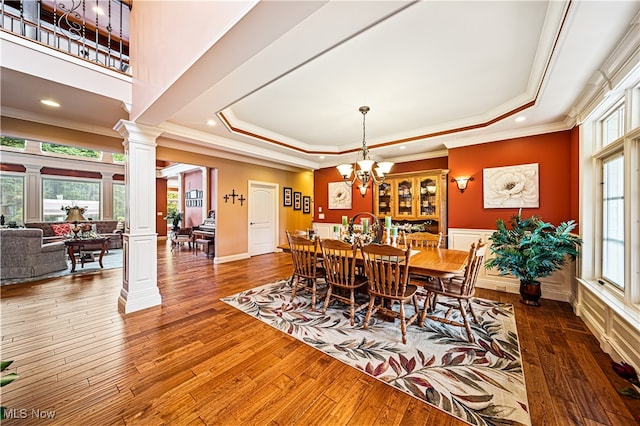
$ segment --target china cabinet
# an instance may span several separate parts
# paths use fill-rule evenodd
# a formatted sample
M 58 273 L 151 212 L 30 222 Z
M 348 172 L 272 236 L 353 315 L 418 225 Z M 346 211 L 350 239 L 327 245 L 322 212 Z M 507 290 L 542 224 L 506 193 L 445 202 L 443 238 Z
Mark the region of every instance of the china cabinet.
M 378 191 L 374 195 L 374 211 L 377 217 L 382 218 L 390 215 L 393 221 L 411 222 L 413 223 L 426 222 L 430 224 L 429 229 L 432 233 L 437 226 L 437 232 L 446 233 L 447 201 L 447 169 L 436 169 L 416 172 L 393 174 L 388 174 L 383 184 L 378 186 Z

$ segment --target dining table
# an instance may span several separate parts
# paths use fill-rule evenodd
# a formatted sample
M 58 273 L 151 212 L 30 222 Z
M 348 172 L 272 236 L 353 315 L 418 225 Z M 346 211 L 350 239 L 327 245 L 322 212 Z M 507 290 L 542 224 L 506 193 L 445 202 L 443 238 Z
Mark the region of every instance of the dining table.
M 422 247 L 418 248 L 412 248 L 409 260 L 409 273 L 430 276 L 443 280 L 464 274 L 465 269 L 469 254 L 469 251 L 441 248 L 433 248 Z M 278 248 L 286 252 L 290 251 L 289 245 L 285 243 L 278 246 Z M 357 256 L 361 257 L 360 251 L 357 251 Z M 398 245 L 399 248 L 406 249 L 406 247 Z

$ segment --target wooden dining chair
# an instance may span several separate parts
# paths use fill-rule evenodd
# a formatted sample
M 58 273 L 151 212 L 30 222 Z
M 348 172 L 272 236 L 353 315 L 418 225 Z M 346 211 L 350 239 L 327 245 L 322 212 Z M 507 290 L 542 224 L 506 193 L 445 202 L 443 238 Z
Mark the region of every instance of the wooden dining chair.
M 411 247 L 418 248 L 437 248 L 441 246 L 443 235 L 442 237 L 442 232 L 435 234 L 427 232 L 415 232 L 413 233 L 406 233 L 404 236 L 405 243 L 407 246 L 411 245 Z
M 319 246 L 319 239 L 312 240 L 304 237 L 293 235 L 287 231 L 287 236 L 292 257 L 294 269 L 291 280 L 292 289 L 291 300 L 292 302 L 296 293 L 299 288 L 306 289 L 311 292 L 312 296 L 311 305 L 312 310 L 315 310 L 317 291 L 317 280 L 325 277 L 325 271 L 320 262 L 322 261 Z
M 359 288 L 367 285 L 367 278 L 356 273 L 356 267 L 358 244 L 352 245 L 343 241 L 331 239 L 321 240 L 320 244 L 324 262 L 325 276 L 328 287 L 323 309 L 321 313 L 325 314 L 331 299 L 334 299 L 348 304 L 350 309 L 350 323 L 353 327 L 355 313 L 367 307 L 368 302 L 356 307 L 355 298 L 355 291 Z M 350 293 L 348 297 L 342 294 L 347 291 Z
M 409 284 L 409 267 L 410 247 L 405 250 L 388 245 L 370 244 L 361 247 L 362 256 L 364 261 L 365 271 L 368 281 L 368 292 L 370 296 L 369 304 L 363 328 L 367 329 L 371 315 L 378 311 L 385 315 L 400 319 L 403 343 L 406 344 L 406 328 L 419 318 L 421 312 L 418 307 L 417 293 L 417 286 Z M 415 313 L 407 319 L 405 312 L 405 303 L 413 303 Z M 399 311 L 392 310 L 394 303 L 399 303 Z
M 424 287 L 427 291 L 427 299 L 421 317 L 421 325 L 426 318 L 446 324 L 465 328 L 469 342 L 474 342 L 474 337 L 472 333 L 467 314 L 471 313 L 473 321 L 477 324 L 478 320 L 471 303 L 475 293 L 475 286 L 478 274 L 483 265 L 486 245 L 480 241 L 471 245 L 464 275 L 445 280 L 439 279 L 435 279 L 424 283 Z M 433 315 L 437 305 L 441 305 L 448 308 L 443 316 Z M 457 309 L 462 317 L 462 322 L 449 319 L 450 315 Z M 451 302 L 439 296 L 447 296 L 456 300 Z
M 442 240 L 442 232 L 435 234 L 427 232 L 416 232 L 414 233 L 408 233 L 403 236 L 405 245 L 415 249 L 436 249 L 440 247 Z M 423 281 L 430 281 L 434 279 L 433 277 L 421 274 L 412 273 L 409 281 L 414 281 L 418 280 Z

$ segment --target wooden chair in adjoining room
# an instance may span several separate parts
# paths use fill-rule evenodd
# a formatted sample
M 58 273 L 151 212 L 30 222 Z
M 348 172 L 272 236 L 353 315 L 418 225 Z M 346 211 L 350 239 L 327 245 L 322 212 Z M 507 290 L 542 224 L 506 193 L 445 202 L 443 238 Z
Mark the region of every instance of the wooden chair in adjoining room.
M 409 267 L 410 247 L 405 250 L 388 245 L 371 244 L 361 247 L 365 267 L 365 271 L 368 281 L 368 289 L 370 300 L 363 328 L 367 329 L 372 314 L 379 311 L 385 315 L 400 319 L 403 343 L 406 344 L 406 328 L 414 322 L 420 315 L 417 297 L 417 287 L 409 283 Z M 405 312 L 405 303 L 413 303 L 415 313 L 407 319 Z M 399 303 L 399 308 L 397 312 L 392 309 L 394 303 Z
M 358 247 L 357 244 L 352 245 L 343 241 L 330 239 L 324 239 L 320 243 L 328 287 L 322 314 L 325 313 L 332 298 L 343 302 L 349 305 L 350 311 L 350 323 L 353 327 L 355 313 L 367 307 L 369 303 L 365 303 L 357 307 L 355 303 L 355 291 L 359 288 L 367 285 L 367 278 L 356 274 L 356 255 Z M 341 292 L 349 291 L 349 297 L 344 296 Z
M 423 283 L 424 289 L 427 289 L 427 300 L 421 318 L 421 325 L 426 318 L 446 324 L 465 328 L 469 342 L 474 342 L 474 337 L 471 330 L 467 313 L 471 313 L 473 321 L 477 324 L 478 320 L 471 303 L 475 293 L 475 286 L 478 274 L 483 265 L 486 246 L 481 241 L 472 244 L 470 249 L 464 276 L 456 277 L 447 280 L 435 279 Z M 433 315 L 437 305 L 441 305 L 448 308 L 443 316 Z M 462 317 L 462 322 L 449 319 L 449 316 L 457 309 Z M 450 303 L 449 301 L 438 296 L 446 296 L 455 299 L 455 302 Z
M 190 227 L 186 228 L 181 228 L 176 231 L 172 231 L 171 242 L 171 251 L 173 252 L 175 248 L 182 247 L 183 244 L 187 243 L 190 251 L 191 249 L 192 237 L 191 232 L 193 228 Z
M 293 235 L 287 231 L 287 235 L 293 262 L 294 270 L 291 279 L 292 292 L 291 297 L 292 302 L 298 289 L 302 288 L 306 289 L 312 293 L 311 306 L 312 310 L 315 310 L 317 294 L 317 280 L 325 277 L 325 271 L 319 263 L 322 261 L 319 246 L 319 239 L 312 240 L 304 237 Z

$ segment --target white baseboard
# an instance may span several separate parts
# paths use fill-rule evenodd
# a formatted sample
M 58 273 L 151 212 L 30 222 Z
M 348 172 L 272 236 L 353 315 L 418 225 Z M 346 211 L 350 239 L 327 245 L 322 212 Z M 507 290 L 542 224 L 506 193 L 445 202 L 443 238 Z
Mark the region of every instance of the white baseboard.
M 248 253 L 238 253 L 240 254 L 236 254 L 227 256 L 219 257 L 215 257 L 213 263 L 218 264 L 230 262 L 247 259 L 251 257 Z

